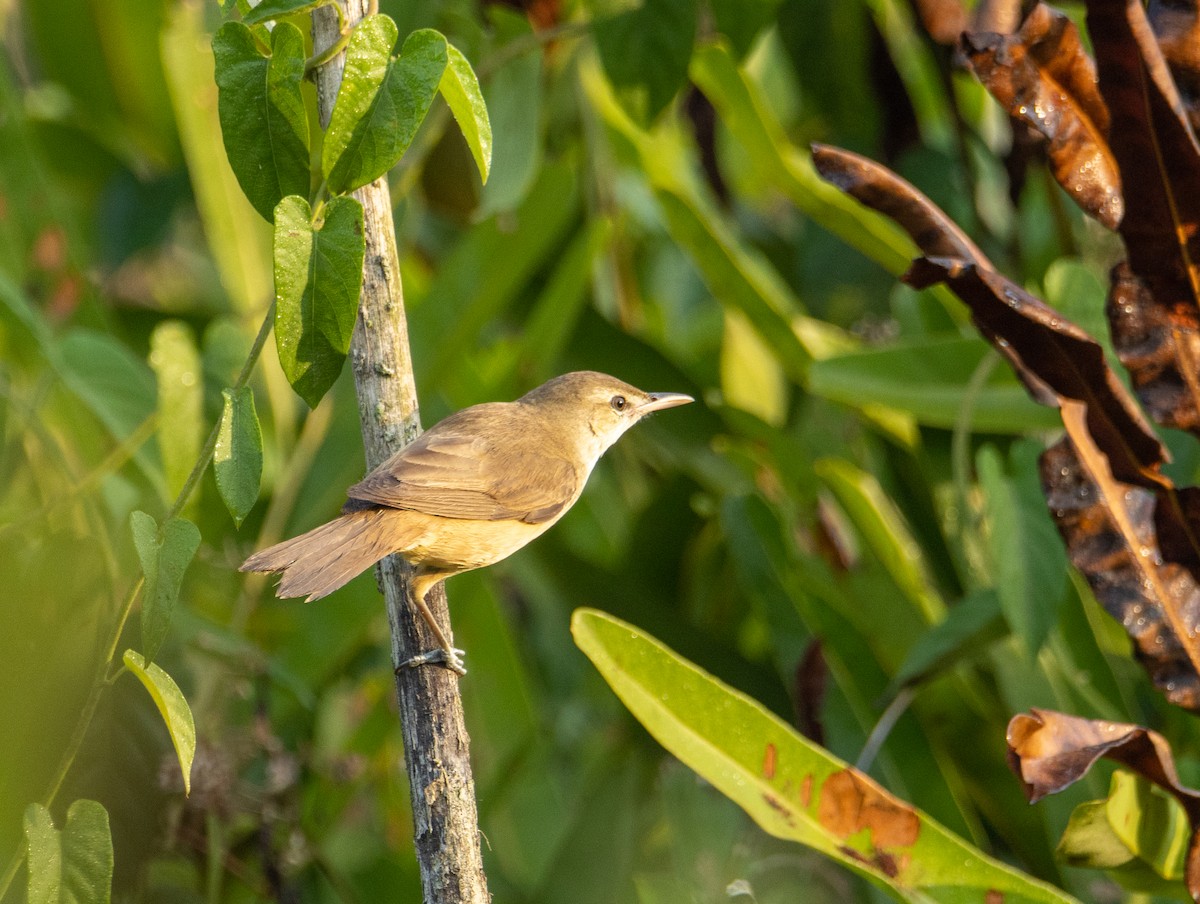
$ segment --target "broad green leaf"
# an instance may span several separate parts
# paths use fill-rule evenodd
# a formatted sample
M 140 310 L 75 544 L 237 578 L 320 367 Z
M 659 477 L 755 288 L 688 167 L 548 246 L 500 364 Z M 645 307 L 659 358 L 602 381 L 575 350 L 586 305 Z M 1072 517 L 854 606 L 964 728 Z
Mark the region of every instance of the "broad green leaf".
M 350 343 L 361 289 L 364 243 L 361 206 L 353 197 L 334 197 L 325 208 L 325 218 L 319 229 L 313 227 L 309 205 L 305 199 L 293 196 L 281 201 L 275 213 L 276 233 L 274 256 L 276 279 L 275 337 L 280 362 L 294 390 L 313 408 L 339 375 Z
M 243 17 L 243 21 L 247 24 L 257 24 L 273 19 L 277 19 L 315 8 L 327 0 L 262 0 Z
M 672 100 L 685 83 L 697 27 L 697 0 L 645 0 L 640 7 L 597 21 L 593 26 L 596 43 L 603 66 L 624 107 L 641 123 L 651 123 Z
M 810 365 L 808 389 L 815 394 L 860 409 L 866 406 L 880 406 L 909 414 L 923 425 L 953 429 L 965 406 L 971 411 L 969 423 L 973 431 L 1023 434 L 1034 429 L 1053 429 L 1062 423 L 1056 411 L 1036 404 L 1007 368 L 997 368 L 982 389 L 972 397 L 967 390 L 972 375 L 990 348 L 979 338 L 952 338 L 927 340 L 856 351 L 819 360 Z
M 271 52 L 268 57 L 261 53 L 253 33 L 244 23 L 226 22 L 213 38 L 221 129 L 231 167 L 251 204 L 268 221 L 277 203 L 285 196 L 296 194 L 307 196 L 311 183 L 307 115 L 301 91 L 305 60 L 304 40 L 299 30 L 288 22 L 279 23 L 271 30 Z
M 576 642 L 636 718 L 668 750 L 741 807 L 769 834 L 810 846 L 851 868 L 902 902 L 952 902 L 983 901 L 993 897 L 1009 902 L 1073 902 L 1069 895 L 986 856 L 930 818 L 807 739 L 755 701 L 715 679 L 635 627 L 594 610 L 578 609 L 572 617 L 572 632 Z
M 270 230 L 242 192 L 225 152 L 218 111 L 219 97 L 214 78 L 214 59 L 203 21 L 203 5 L 189 3 L 170 6 L 168 25 L 161 37 L 161 51 L 174 113 L 192 187 L 206 240 L 224 285 L 238 313 L 260 312 L 271 291 L 271 275 L 269 267 Z
M 443 35 L 430 29 L 415 30 L 405 41 L 399 59 L 391 57 L 397 38 L 397 28 L 391 18 L 379 14 L 366 17 L 356 26 L 347 47 L 343 79 L 331 117 L 322 152 L 322 165 L 330 190 L 339 194 L 369 183 L 395 165 L 409 147 L 425 117 L 438 90 L 449 61 L 449 47 Z
M 516 207 L 534 182 L 542 162 L 542 98 L 543 54 L 539 48 L 516 56 L 498 68 L 488 80 L 484 93 L 496 151 L 475 215 L 478 220 Z M 496 7 L 492 12 L 508 40 L 518 40 L 532 32 L 527 19 Z
M 239 390 L 223 390 L 224 406 L 214 456 L 214 474 L 219 492 L 236 525 L 240 525 L 257 499 L 259 493 L 263 461 L 262 437 L 252 390 L 244 385 Z
M 68 810 L 64 829 L 60 832 L 54 825 L 49 811 L 40 804 L 30 804 L 23 815 L 27 850 L 27 904 L 106 904 L 110 901 L 113 866 L 113 851 L 107 810 L 97 801 L 83 799 L 74 801 Z
M 945 615 L 945 606 L 926 573 L 921 549 L 912 535 L 900 510 L 885 493 L 876 478 L 845 460 L 829 458 L 814 462 L 814 471 L 833 494 L 872 552 L 913 606 L 930 624 L 939 620 Z
M 195 525 L 183 518 L 173 518 L 165 524 L 160 532 L 154 519 L 144 512 L 136 511 L 131 514 L 130 523 L 135 545 L 145 578 L 142 596 L 141 626 L 142 642 L 147 658 L 152 660 L 168 632 L 173 611 L 180 592 L 184 575 L 200 543 L 200 534 Z
M 988 534 L 996 588 L 1006 620 L 1031 657 L 1035 655 L 1056 623 L 1067 586 L 1067 561 L 1058 532 L 1050 518 L 1040 486 L 1037 459 L 1041 447 L 1031 442 L 1014 445 L 1008 473 L 998 451 L 991 445 L 981 448 L 977 460 L 979 479 L 986 496 L 990 524 Z
M 183 694 L 173 679 L 155 663 L 148 663 L 142 655 L 130 648 L 123 653 L 123 662 L 137 677 L 152 697 L 169 732 L 180 766 L 186 795 L 190 793 L 190 779 L 196 744 L 196 736 L 193 715 Z
M 439 84 L 439 90 L 449 106 L 470 149 L 484 183 L 488 181 L 492 155 L 492 130 L 487 110 L 477 78 L 469 62 L 461 52 L 452 45 L 447 45 L 447 63 Z
M 740 58 L 748 54 L 759 34 L 772 23 L 782 0 L 709 0 L 709 6 L 712 12 L 716 29 L 726 37 Z
M 191 329 L 179 320 L 168 320 L 159 324 L 151 334 L 149 362 L 157 381 L 158 439 L 169 493 L 174 496 L 181 490 L 199 455 L 202 439 L 203 417 L 203 378 L 201 361 Z
M 1081 804 L 1072 812 L 1070 821 L 1059 842 L 1057 853 L 1068 865 L 1113 871 L 1111 876 L 1129 889 L 1184 899 L 1186 895 L 1183 884 L 1185 862 L 1191 832 L 1187 816 L 1179 802 L 1162 789 L 1127 771 L 1118 769 L 1112 775 L 1109 794 L 1106 798 Z

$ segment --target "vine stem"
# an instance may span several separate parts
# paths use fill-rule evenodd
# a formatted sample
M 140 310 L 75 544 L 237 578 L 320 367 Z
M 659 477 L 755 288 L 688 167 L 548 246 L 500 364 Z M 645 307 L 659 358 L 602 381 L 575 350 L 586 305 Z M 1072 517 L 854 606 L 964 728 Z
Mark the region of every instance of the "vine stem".
M 399 669 L 395 679 L 414 825 L 414 840 L 425 904 L 486 904 L 491 901 L 483 870 L 478 813 L 466 728 L 457 676 L 443 668 Z M 409 342 L 391 202 L 386 175 L 352 193 L 363 206 L 366 250 L 359 312 L 350 347 L 367 468 L 372 469 L 420 434 L 420 420 Z M 410 604 L 409 567 L 400 557 L 390 555 L 377 566 L 391 633 L 393 663 L 397 665 L 439 644 Z M 340 55 L 316 72 L 319 117 L 327 125 L 341 84 L 344 61 Z M 313 46 L 317 53 L 338 40 L 339 30 L 335 15 L 325 7 L 313 11 Z M 440 625 L 450 625 L 444 588 L 438 584 L 426 599 Z M 370 11 L 368 0 L 347 0 L 347 22 L 353 25 Z
M 43 806 L 49 809 L 53 806 L 86 736 L 104 691 L 111 685 L 115 676 L 109 674 L 125 627 L 145 579 L 140 576 L 133 584 L 123 600 L 112 631 L 106 643 L 105 654 L 97 667 L 97 673 L 67 746 L 43 801 Z M 220 424 L 218 420 L 183 486 L 162 523 L 166 523 L 183 509 L 211 460 L 215 450 Z M 241 371 L 232 388 L 238 390 L 245 386 L 260 356 L 273 325 L 273 303 L 267 312 Z M 24 845 L 17 848 L 0 877 L 0 900 L 4 899 L 27 853 Z

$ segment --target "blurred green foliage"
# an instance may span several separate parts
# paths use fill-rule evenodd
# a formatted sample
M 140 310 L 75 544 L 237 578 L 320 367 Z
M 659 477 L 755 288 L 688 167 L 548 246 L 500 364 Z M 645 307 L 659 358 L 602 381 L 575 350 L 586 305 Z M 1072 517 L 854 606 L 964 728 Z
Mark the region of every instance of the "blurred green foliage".
M 835 141 L 887 162 L 949 211 L 1009 274 L 1051 297 L 1069 291 L 1079 322 L 1101 310 L 1106 242 L 1035 166 L 1014 195 L 1000 159 L 1008 139 L 1004 117 L 894 0 L 768 0 L 691 4 L 562 2 L 538 28 L 504 4 L 380 0 L 401 34 L 436 26 L 473 62 L 492 110 L 495 173 L 483 190 L 469 150 L 438 105 L 392 177 L 409 321 L 425 424 L 469 403 L 512 398 L 560 371 L 599 368 L 651 390 L 689 391 L 702 402 L 638 428 L 600 463 L 581 501 L 555 530 L 507 562 L 449 583 L 456 637 L 471 655 L 465 694 L 492 894 L 506 902 L 877 900 L 878 893 L 819 855 L 773 839 L 649 740 L 570 640 L 570 612 L 591 605 L 637 624 L 853 762 L 890 699 L 897 674 L 926 676 L 868 770 L 885 786 L 985 850 L 1091 899 L 1114 898 L 1113 886 L 1055 863 L 1054 846 L 1074 805 L 1107 789 L 1101 776 L 1030 809 L 1004 763 L 1004 723 L 1029 705 L 1160 727 L 1169 724 L 1183 771 L 1195 772 L 1196 728 L 1151 692 L 1122 634 L 1067 568 L 1037 494 L 1029 444 L 1054 425 L 970 331 L 950 296 L 895 285 L 910 251 L 898 233 L 814 179 L 805 149 L 810 140 Z M 20 850 L 25 806 L 46 800 L 141 570 L 128 519 L 136 509 L 164 519 L 199 441 L 217 422 L 271 297 L 270 230 L 241 193 L 222 148 L 209 39 L 222 22 L 219 5 L 191 0 L 12 0 L 0 9 L 0 441 L 0 727 L 0 864 Z M 179 683 L 196 717 L 197 751 L 187 799 L 167 731 L 142 688 L 127 674 L 105 689 L 50 814 L 60 827 L 73 800 L 97 799 L 110 814 L 117 901 L 419 901 L 382 605 L 369 574 L 314 606 L 274 599 L 267 582 L 235 572 L 247 552 L 329 518 L 364 470 L 352 386 L 345 373 L 311 414 L 268 353 L 250 381 L 262 427 L 263 489 L 236 529 L 209 470 L 185 511 L 202 535 L 157 661 Z M 691 48 L 679 44 L 681 20 L 696 26 Z M 139 646 L 135 618 L 118 647 Z M 20 873 L 3 901 L 24 900 Z

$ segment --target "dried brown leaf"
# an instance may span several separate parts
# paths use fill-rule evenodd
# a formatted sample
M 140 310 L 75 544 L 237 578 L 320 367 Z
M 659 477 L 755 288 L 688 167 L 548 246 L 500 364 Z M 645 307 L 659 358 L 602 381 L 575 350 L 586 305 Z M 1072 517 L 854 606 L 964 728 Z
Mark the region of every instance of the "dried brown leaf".
M 1096 452 L 1081 455 L 1070 438 L 1065 438 L 1042 453 L 1040 465 L 1042 488 L 1053 517 L 1066 544 L 1072 564 L 1080 571 L 1107 612 L 1122 625 L 1134 643 L 1136 655 L 1158 689 L 1175 705 L 1200 713 L 1200 677 L 1194 659 L 1179 638 L 1193 636 L 1192 630 L 1200 621 L 1200 587 L 1191 572 L 1179 564 L 1166 561 L 1158 548 L 1155 524 L 1156 499 L 1150 491 L 1115 481 Z M 1186 626 L 1176 632 L 1173 621 Z
M 1150 0 L 1147 9 L 1147 15 L 1164 57 L 1167 62 L 1187 112 L 1193 131 L 1200 129 L 1200 17 L 1195 0 L 1184 2 L 1180 0 Z
M 1125 189 L 1126 213 L 1119 227 L 1128 252 L 1130 272 L 1142 280 L 1155 302 L 1169 310 L 1178 326 L 1194 329 L 1200 319 L 1200 268 L 1200 150 L 1180 96 L 1146 16 L 1141 0 L 1088 0 L 1088 26 L 1094 44 L 1102 94 L 1113 118 L 1108 141 L 1118 164 Z
M 1010 766 L 1024 784 L 1027 798 L 1032 802 L 1062 790 L 1081 778 L 1102 757 L 1121 764 L 1174 796 L 1187 813 L 1194 828 L 1200 821 L 1200 793 L 1180 783 L 1169 744 L 1159 733 L 1136 725 L 1083 718 L 1058 712 L 1034 708 L 1027 714 L 1018 714 L 1010 720 L 1007 733 Z
M 1054 177 L 1082 209 L 1110 229 L 1116 229 L 1124 213 L 1120 177 L 1105 137 L 1109 124 L 1108 111 L 1098 90 L 1095 67 L 1081 42 L 1077 29 L 1068 17 L 1040 2 L 1028 15 L 1015 35 L 981 32 L 963 34 L 962 50 L 976 76 L 1012 117 L 1028 125 L 1045 138 Z

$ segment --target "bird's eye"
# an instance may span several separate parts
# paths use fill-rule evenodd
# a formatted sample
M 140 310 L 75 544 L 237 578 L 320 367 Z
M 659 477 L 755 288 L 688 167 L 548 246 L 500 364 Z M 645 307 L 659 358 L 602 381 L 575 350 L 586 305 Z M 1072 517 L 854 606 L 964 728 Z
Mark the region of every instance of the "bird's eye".
M 617 395 L 612 398 L 610 403 L 613 409 L 617 411 L 623 411 L 627 405 L 627 401 L 625 397 L 621 395 Z

